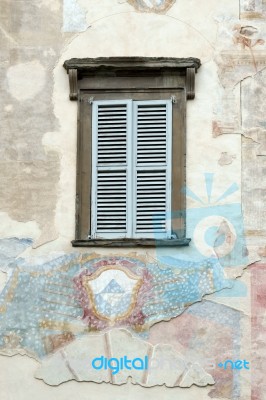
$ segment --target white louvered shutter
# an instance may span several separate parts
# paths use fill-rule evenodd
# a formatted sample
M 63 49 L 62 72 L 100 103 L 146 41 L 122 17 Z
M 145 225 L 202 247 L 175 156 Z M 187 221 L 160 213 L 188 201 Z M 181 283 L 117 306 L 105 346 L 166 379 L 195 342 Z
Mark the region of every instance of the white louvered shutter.
M 134 186 L 133 191 L 135 192 L 134 203 L 133 233 L 135 237 L 167 238 L 171 237 L 171 231 L 169 214 L 171 209 L 171 140 L 172 132 L 172 104 L 170 100 L 168 101 L 144 101 L 134 102 L 134 113 L 133 111 L 134 125 L 133 133 L 134 147 Z
M 129 165 L 131 158 L 129 153 L 130 147 L 132 127 L 132 101 L 128 100 L 124 101 L 93 101 L 92 149 L 92 230 L 92 238 L 121 238 L 130 236 L 130 230 L 129 205 L 130 205 L 128 185 L 128 179 L 130 175 L 131 166 Z
M 171 209 L 171 163 L 172 105 L 171 101 L 139 101 L 126 100 L 122 101 L 93 101 L 92 139 L 92 215 L 91 238 L 169 238 L 171 234 L 169 213 Z

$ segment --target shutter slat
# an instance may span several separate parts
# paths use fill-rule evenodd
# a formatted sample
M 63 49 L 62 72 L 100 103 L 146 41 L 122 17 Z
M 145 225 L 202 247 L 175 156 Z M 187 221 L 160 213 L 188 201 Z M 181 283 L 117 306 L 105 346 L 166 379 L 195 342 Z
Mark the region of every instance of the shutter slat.
M 166 131 L 162 125 L 162 127 L 158 127 L 158 125 L 153 127 L 149 125 L 148 127 L 143 126 L 139 127 L 138 126 L 138 131 L 143 134 L 145 135 L 146 132 L 149 133 L 159 132 L 166 133 Z
M 163 112 L 161 111 L 165 112 L 165 110 L 160 106 L 162 105 L 160 105 L 156 107 L 151 107 L 146 105 L 142 105 L 140 109 L 138 111 L 139 114 L 148 112 L 155 111 L 156 113 L 159 112 Z
M 155 130 L 152 130 L 152 132 L 147 132 L 147 131 L 146 129 L 145 133 L 143 133 L 139 130 L 138 140 L 139 140 L 143 141 L 146 137 L 148 141 L 149 140 L 151 139 L 149 138 L 154 138 L 154 139 L 158 137 L 159 139 L 160 137 L 160 132 L 155 132 Z
M 115 136 L 125 136 L 126 138 L 126 133 L 124 129 L 125 128 L 116 128 L 115 131 L 115 133 L 113 127 L 109 127 L 109 128 L 105 126 L 105 128 L 103 128 L 99 127 L 98 132 L 99 133 L 98 136 L 100 137 L 104 137 L 106 133 L 107 134 L 111 133 Z

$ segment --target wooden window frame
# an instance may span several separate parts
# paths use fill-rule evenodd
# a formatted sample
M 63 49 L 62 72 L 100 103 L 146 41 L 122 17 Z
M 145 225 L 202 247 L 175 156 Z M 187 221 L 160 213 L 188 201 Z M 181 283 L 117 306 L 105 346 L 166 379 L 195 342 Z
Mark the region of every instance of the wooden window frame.
M 73 59 L 65 61 L 64 66 L 69 75 L 70 93 L 70 100 L 78 100 L 78 122 L 77 158 L 76 203 L 76 233 L 72 245 L 76 247 L 101 246 L 108 247 L 163 246 L 184 246 L 189 244 L 190 239 L 186 237 L 186 211 L 185 194 L 181 189 L 185 186 L 186 178 L 186 100 L 194 98 L 195 74 L 200 66 L 200 60 L 195 58 L 180 59 L 176 58 L 160 58 L 119 57 L 115 58 L 81 59 Z M 149 100 L 172 100 L 172 163 L 171 167 L 172 179 L 171 207 L 172 213 L 171 219 L 172 231 L 172 238 L 159 240 L 135 238 L 117 239 L 90 239 L 91 223 L 91 187 L 92 165 L 92 101 L 97 100 L 123 100 L 129 99 L 134 101 Z

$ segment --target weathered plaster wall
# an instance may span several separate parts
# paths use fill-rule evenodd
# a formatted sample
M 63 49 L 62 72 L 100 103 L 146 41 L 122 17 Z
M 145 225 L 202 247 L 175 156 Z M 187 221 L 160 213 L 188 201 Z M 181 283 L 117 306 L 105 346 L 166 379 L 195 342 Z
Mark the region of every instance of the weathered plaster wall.
M 265 183 L 262 178 L 265 173 L 265 68 L 266 64 L 265 25 L 266 4 L 264 0 L 239 1 L 225 0 L 191 1 L 137 0 L 100 0 L 12 1 L 2 0 L 0 17 L 1 75 L 1 91 L 0 110 L 2 115 L 0 177 L 1 186 L 0 207 L 0 301 L 0 325 L 1 353 L 7 355 L 26 353 L 39 361 L 24 357 L 0 357 L 0 387 L 1 399 L 49 398 L 66 399 L 78 394 L 81 399 L 96 396 L 102 399 L 132 398 L 220 398 L 252 400 L 264 400 L 265 392 L 262 374 L 265 357 L 262 332 L 265 315 L 265 299 L 262 294 L 265 265 L 255 264 L 243 274 L 243 268 L 255 261 L 265 257 Z M 76 122 L 77 104 L 68 100 L 68 77 L 62 66 L 64 60 L 74 57 L 96 57 L 101 56 L 145 56 L 198 57 L 203 63 L 196 77 L 196 99 L 187 103 L 187 176 L 188 236 L 193 238 L 188 249 L 143 251 L 96 249 L 87 250 L 72 248 L 70 243 L 74 235 L 76 151 Z M 144 386 L 165 383 L 169 386 L 213 385 L 205 388 L 193 386 L 188 389 L 157 387 L 147 389 L 131 384 L 120 387 L 103 384 L 69 382 L 58 387 L 51 387 L 33 378 L 43 356 L 44 360 L 37 373 L 37 377 L 51 384 L 51 374 L 60 382 L 68 379 L 87 380 L 107 378 L 88 376 L 84 360 L 76 355 L 84 348 L 83 342 L 95 340 L 87 333 L 94 327 L 101 336 L 103 327 L 81 298 L 71 297 L 77 308 L 73 315 L 67 304 L 56 304 L 66 293 L 49 293 L 47 305 L 43 306 L 43 293 L 63 279 L 72 295 L 74 277 L 93 274 L 84 260 L 88 257 L 100 271 L 109 256 L 109 264 L 121 267 L 121 260 L 135 259 L 140 269 L 122 263 L 124 271 L 133 268 L 134 275 L 151 273 L 151 279 L 147 279 L 148 301 L 144 295 L 146 308 L 160 286 L 163 308 L 155 308 L 156 319 L 151 323 L 146 309 L 136 306 L 136 319 L 128 318 L 116 324 L 107 335 L 114 335 L 114 343 L 121 338 L 121 328 L 133 332 L 136 353 L 146 346 L 149 353 L 156 344 L 159 353 L 167 343 L 167 359 L 177 352 L 179 359 L 189 361 L 187 368 L 173 375 L 168 365 L 162 375 L 136 376 L 134 380 Z M 230 224 L 221 224 L 218 232 L 227 234 L 235 246 L 225 254 L 215 244 L 217 229 L 206 242 L 206 233 L 211 223 L 220 224 L 222 220 L 208 220 L 209 211 L 225 212 L 236 229 L 232 233 Z M 253 371 L 225 371 L 216 365 L 228 358 L 251 360 Z M 215 360 L 216 368 L 197 367 L 199 358 Z M 136 334 L 136 320 L 148 326 Z M 66 364 L 77 374 L 64 375 Z M 207 266 L 208 257 L 215 257 L 214 267 Z M 59 325 L 50 324 L 60 312 Z M 124 342 L 123 351 L 129 351 L 130 340 Z M 169 277 L 174 278 L 174 288 L 167 286 Z M 98 337 L 95 349 L 100 352 L 101 341 Z M 205 300 L 186 308 L 209 293 Z M 173 309 L 169 312 L 169 301 L 173 303 Z M 171 288 L 176 296 L 171 298 Z
M 58 153 L 46 150 L 42 144 L 43 134 L 57 129 L 58 123 L 53 112 L 52 93 L 53 87 L 52 70 L 64 42 L 60 29 L 62 23 L 60 2 L 26 2 L 20 1 L 16 3 L 2 0 L 1 5 L 1 51 L 2 56 L 1 65 L 3 78 L 1 82 L 1 118 L 2 124 L 1 147 L 1 187 L 5 188 L 1 192 L 1 211 L 7 213 L 12 220 L 27 223 L 34 220 L 43 236 L 47 230 L 50 237 L 55 237 L 54 228 L 54 222 L 55 208 L 57 197 L 59 173 L 59 158 Z M 32 234 L 38 242 L 38 233 L 33 231 Z M 7 230 L 4 235 L 9 235 Z

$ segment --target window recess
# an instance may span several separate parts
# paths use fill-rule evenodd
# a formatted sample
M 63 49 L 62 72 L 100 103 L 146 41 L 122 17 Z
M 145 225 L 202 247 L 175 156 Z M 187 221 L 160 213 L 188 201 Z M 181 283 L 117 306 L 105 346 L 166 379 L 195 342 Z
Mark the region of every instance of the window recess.
M 69 76 L 70 92 L 70 100 L 77 100 L 78 112 L 77 167 L 76 228 L 75 238 L 72 242 L 73 246 L 113 246 L 117 247 L 154 246 L 171 246 L 188 245 L 190 240 L 186 235 L 186 209 L 185 196 L 183 190 L 186 180 L 186 101 L 195 97 L 195 74 L 200 66 L 200 60 L 193 58 L 177 58 L 105 57 L 99 58 L 72 59 L 65 61 L 64 66 Z

